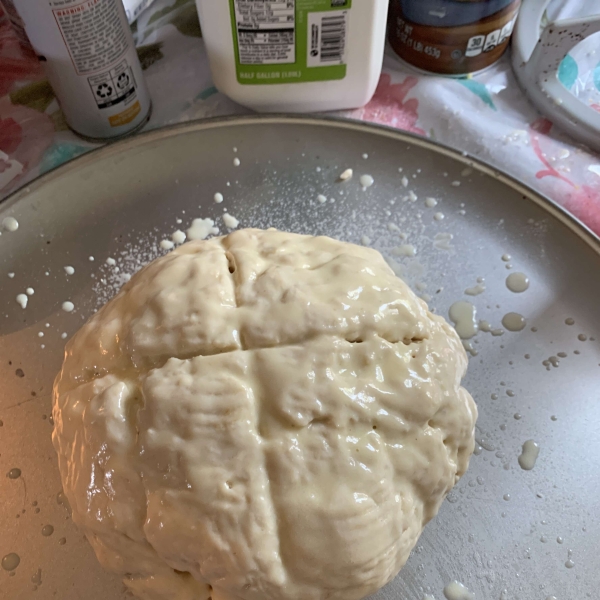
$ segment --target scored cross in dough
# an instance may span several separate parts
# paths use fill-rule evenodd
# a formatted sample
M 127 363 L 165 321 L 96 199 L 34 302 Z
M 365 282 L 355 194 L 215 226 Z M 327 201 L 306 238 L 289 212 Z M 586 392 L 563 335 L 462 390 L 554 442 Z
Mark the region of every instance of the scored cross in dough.
M 410 291 L 376 251 L 324 237 L 303 236 L 271 230 L 241 230 L 224 237 L 187 243 L 143 269 L 71 339 L 54 391 L 54 441 L 65 493 L 78 523 L 104 566 L 123 575 L 125 584 L 137 597 L 150 599 L 279 600 L 357 600 L 376 591 L 394 577 L 406 561 L 425 524 L 436 514 L 443 499 L 466 469 L 474 445 L 475 403 L 460 383 L 467 366 L 467 356 L 455 331 Z

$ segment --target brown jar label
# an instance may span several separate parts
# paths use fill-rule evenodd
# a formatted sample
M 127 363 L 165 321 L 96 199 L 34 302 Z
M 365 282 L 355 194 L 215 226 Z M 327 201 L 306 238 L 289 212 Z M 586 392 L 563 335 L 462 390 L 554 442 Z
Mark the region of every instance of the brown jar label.
M 478 71 L 496 62 L 507 48 L 520 5 L 520 0 L 391 0 L 388 36 L 392 48 L 402 59 L 420 69 L 438 74 L 459 75 Z

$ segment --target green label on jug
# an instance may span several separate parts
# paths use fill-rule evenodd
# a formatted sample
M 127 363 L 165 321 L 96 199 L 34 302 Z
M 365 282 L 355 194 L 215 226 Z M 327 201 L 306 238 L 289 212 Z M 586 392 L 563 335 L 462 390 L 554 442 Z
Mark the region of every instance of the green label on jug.
M 294 83 L 343 79 L 346 75 L 346 53 L 352 0 L 230 0 L 230 7 L 238 83 L 252 85 Z

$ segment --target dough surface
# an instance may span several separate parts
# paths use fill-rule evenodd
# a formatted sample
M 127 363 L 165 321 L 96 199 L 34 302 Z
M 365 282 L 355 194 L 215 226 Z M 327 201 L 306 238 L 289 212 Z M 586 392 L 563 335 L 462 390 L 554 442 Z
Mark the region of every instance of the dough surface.
M 454 329 L 428 309 L 392 271 L 377 251 L 323 237 L 304 236 L 271 230 L 241 230 L 224 237 L 185 244 L 144 268 L 72 338 L 54 388 L 54 441 L 63 485 L 76 522 L 89 540 L 103 566 L 123 575 L 125 584 L 140 599 L 165 600 L 359 600 L 389 582 L 404 565 L 425 524 L 437 513 L 442 500 L 466 469 L 474 446 L 475 403 L 460 383 L 467 366 L 467 356 Z

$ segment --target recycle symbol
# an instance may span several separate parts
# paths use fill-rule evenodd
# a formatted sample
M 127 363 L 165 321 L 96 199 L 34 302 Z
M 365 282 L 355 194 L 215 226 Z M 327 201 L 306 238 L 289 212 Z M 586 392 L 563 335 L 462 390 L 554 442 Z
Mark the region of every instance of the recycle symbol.
M 112 93 L 113 91 L 111 86 L 110 86 L 106 83 L 102 83 L 97 86 L 96 93 L 100 98 L 105 98 L 109 97 Z
M 127 73 L 123 72 L 117 77 L 117 87 L 122 90 L 126 88 L 129 84 L 130 78 L 129 80 L 129 76 Z

